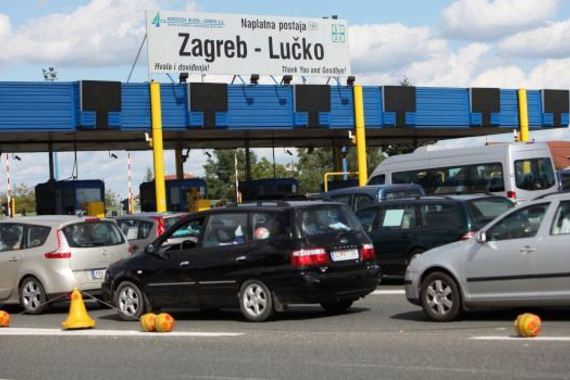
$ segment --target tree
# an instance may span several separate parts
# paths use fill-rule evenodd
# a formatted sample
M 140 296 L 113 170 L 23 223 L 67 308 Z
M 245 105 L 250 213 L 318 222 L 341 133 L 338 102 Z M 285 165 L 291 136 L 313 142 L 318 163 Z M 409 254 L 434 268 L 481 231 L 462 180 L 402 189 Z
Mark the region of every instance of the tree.
M 149 182 L 153 180 L 154 178 L 153 172 L 152 172 L 151 168 L 147 166 L 146 172 L 144 178 L 143 177 L 143 182 Z
M 235 199 L 235 174 L 234 155 L 237 150 L 229 150 L 215 149 L 211 158 L 210 156 L 204 166 L 208 195 L 210 199 Z M 274 176 L 273 163 L 265 158 L 262 158 L 259 162 L 255 152 L 250 152 L 250 167 L 252 179 L 271 178 Z M 242 181 L 246 180 L 246 175 L 245 171 L 246 165 L 246 159 L 245 150 L 237 149 L 238 171 L 238 179 Z M 285 166 L 281 164 L 275 164 L 275 173 L 276 177 L 286 177 L 291 176 L 291 172 L 287 170 Z
M 119 199 L 119 195 L 111 190 L 112 189 L 106 189 L 105 192 L 105 204 L 107 208 L 116 207 L 120 206 L 119 205 L 120 200 Z
M 332 153 L 331 149 L 323 148 L 315 148 L 310 154 L 304 149 L 297 149 L 297 155 L 298 159 L 297 164 L 297 168 L 300 191 L 302 193 L 313 193 L 322 191 L 323 177 L 325 173 L 333 171 L 333 166 Z
M 22 183 L 15 186 L 11 191 L 11 197 L 15 200 L 16 208 L 16 214 L 24 215 L 32 213 L 35 213 L 36 206 L 35 195 L 35 190 L 32 188 Z M 6 199 L 5 194 L 2 194 L 2 199 Z

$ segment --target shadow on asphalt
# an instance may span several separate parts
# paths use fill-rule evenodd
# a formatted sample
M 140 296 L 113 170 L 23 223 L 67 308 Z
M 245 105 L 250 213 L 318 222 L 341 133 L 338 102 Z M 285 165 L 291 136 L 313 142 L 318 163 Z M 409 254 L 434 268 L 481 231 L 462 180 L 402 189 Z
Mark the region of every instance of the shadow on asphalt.
M 532 313 L 538 315 L 543 321 L 570 321 L 570 308 L 564 307 L 559 308 L 524 308 L 493 310 L 481 310 L 464 312 L 458 321 L 514 321 L 521 313 Z M 422 310 L 408 312 L 396 314 L 390 317 L 391 319 L 411 321 L 424 322 L 429 321 Z
M 293 306 L 285 311 L 276 313 L 272 321 L 293 321 L 317 319 L 342 315 L 347 315 L 358 314 L 369 310 L 368 308 L 356 307 L 351 308 L 348 312 L 340 314 L 334 314 L 326 312 L 319 306 Z M 218 310 L 210 310 L 206 311 L 192 310 L 164 310 L 172 315 L 176 320 L 193 321 L 224 321 L 247 322 L 243 317 L 238 309 L 222 309 Z M 98 316 L 98 319 L 117 321 L 121 321 L 117 313 L 109 310 L 109 314 Z

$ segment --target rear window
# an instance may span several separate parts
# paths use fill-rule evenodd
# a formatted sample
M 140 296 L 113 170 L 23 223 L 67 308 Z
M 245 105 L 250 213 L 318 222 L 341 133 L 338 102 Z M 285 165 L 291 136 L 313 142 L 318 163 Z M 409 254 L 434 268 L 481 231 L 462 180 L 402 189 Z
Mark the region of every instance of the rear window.
M 311 236 L 346 231 L 359 230 L 362 228 L 360 223 L 356 217 L 350 211 L 346 206 L 327 205 L 305 208 L 298 211 L 298 222 L 302 233 L 306 236 Z
M 63 228 L 63 232 L 70 247 L 82 248 L 89 247 L 105 246 L 116 245 L 124 243 L 123 237 L 118 227 L 114 223 L 106 221 L 100 221 L 98 222 L 86 222 L 69 225 Z
M 475 224 L 480 227 L 486 224 L 494 219 L 505 211 L 513 207 L 513 203 L 509 200 L 504 198 L 493 198 L 489 199 L 479 199 L 468 201 L 467 204 L 474 218 Z

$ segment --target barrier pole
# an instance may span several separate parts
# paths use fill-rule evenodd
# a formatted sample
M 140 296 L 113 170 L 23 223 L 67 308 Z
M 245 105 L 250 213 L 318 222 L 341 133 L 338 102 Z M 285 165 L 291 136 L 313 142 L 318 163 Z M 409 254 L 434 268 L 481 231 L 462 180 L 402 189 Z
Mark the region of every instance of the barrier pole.
M 519 119 L 520 123 L 520 142 L 529 142 L 529 126 L 528 115 L 527 98 L 527 94 L 526 89 L 518 89 Z
M 152 141 L 154 168 L 156 201 L 156 212 L 166 212 L 166 197 L 164 171 L 164 156 L 163 147 L 162 124 L 161 105 L 160 86 L 159 82 L 151 81 L 150 86 L 151 116 Z
M 367 179 L 367 168 L 366 145 L 364 114 L 363 93 L 362 86 L 358 85 L 353 86 L 354 104 L 354 114 L 356 141 L 357 151 L 358 173 L 358 178 L 359 186 L 363 186 L 366 185 Z
M 176 179 L 178 180 L 182 180 L 184 179 L 183 156 L 182 148 L 180 147 L 176 147 L 175 150 L 175 157 L 176 175 Z

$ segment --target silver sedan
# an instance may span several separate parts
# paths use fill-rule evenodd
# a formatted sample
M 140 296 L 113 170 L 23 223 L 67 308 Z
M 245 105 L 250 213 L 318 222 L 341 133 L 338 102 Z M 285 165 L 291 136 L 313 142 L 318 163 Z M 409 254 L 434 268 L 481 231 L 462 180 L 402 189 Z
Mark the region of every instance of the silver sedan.
M 406 296 L 410 302 L 421 306 L 429 319 L 436 321 L 448 321 L 457 319 L 464 310 L 480 308 L 570 305 L 570 263 L 568 252 L 570 245 L 570 193 L 555 193 L 526 203 L 505 213 L 480 230 L 476 237 L 436 248 L 426 252 L 412 260 L 405 274 Z

